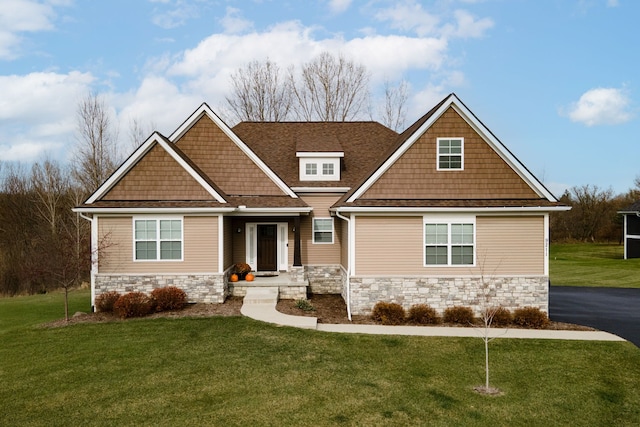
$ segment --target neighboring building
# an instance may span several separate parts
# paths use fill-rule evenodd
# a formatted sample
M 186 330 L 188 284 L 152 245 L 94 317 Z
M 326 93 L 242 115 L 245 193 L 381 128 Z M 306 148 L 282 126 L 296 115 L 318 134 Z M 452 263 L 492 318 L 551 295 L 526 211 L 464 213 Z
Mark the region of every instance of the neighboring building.
M 548 311 L 548 289 L 549 211 L 567 210 L 454 94 L 450 94 L 400 135 L 376 122 L 246 122 L 230 128 L 204 103 L 168 139 L 156 132 L 150 136 L 84 204 L 74 209 L 91 218 L 93 247 L 101 247 L 92 268 L 92 305 L 96 295 L 109 290 L 130 291 L 172 285 L 185 289 L 190 301 L 221 303 L 229 294 L 242 295 L 249 284 L 227 282 L 234 263 L 247 262 L 259 274 L 281 272 L 281 298 L 305 298 L 307 291 L 342 294 L 352 314 L 367 314 L 378 300 L 397 302 L 407 307 L 422 302 L 441 310 L 457 304 L 478 308 L 480 285 L 491 278 L 493 302 L 511 308 L 531 305 Z
M 637 201 L 626 209 L 617 213 L 624 214 L 623 228 L 624 244 L 624 259 L 635 258 L 640 258 L 640 201 Z

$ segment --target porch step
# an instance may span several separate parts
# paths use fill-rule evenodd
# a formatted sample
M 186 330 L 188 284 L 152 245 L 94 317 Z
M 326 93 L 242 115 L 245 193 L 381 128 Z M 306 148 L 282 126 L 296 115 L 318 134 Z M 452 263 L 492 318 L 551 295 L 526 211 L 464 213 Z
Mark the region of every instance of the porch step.
M 277 287 L 251 287 L 246 289 L 246 294 L 243 300 L 243 304 L 276 304 L 278 299 L 278 294 L 279 292 Z

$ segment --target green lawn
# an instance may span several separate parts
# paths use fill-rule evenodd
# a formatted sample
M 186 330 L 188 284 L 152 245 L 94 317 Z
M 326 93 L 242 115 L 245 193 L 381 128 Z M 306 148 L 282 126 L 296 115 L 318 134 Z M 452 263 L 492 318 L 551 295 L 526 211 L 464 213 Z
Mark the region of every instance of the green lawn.
M 578 244 L 552 244 L 550 248 L 550 277 L 552 285 L 559 286 L 619 287 L 634 288 L 640 288 L 640 259 L 623 260 L 623 246 L 610 244 L 597 244 L 582 243 Z
M 0 300 L 0 425 L 59 426 L 78 425 L 118 425 L 321 426 L 328 425 L 391 426 L 417 425 L 536 426 L 560 425 L 583 426 L 603 425 L 630 426 L 640 424 L 640 350 L 630 343 L 495 339 L 490 345 L 494 384 L 506 393 L 499 397 L 478 396 L 471 387 L 483 384 L 483 343 L 478 339 L 345 335 L 270 326 L 247 318 L 147 319 L 105 324 L 83 324 L 49 330 L 36 326 L 39 322 L 61 317 L 62 294 L 53 294 Z M 72 293 L 73 311 L 88 305 L 87 291 Z

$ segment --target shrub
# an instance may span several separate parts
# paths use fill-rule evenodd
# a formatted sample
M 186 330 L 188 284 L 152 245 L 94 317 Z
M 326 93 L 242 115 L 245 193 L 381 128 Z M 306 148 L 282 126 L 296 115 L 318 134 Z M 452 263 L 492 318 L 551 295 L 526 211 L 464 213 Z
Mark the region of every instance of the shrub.
M 443 320 L 446 323 L 450 323 L 461 324 L 466 325 L 473 324 L 474 318 L 473 312 L 470 307 L 460 306 L 454 306 L 446 309 L 444 313 Z
M 95 306 L 97 311 L 101 312 L 110 313 L 114 312 L 114 305 L 121 295 L 115 291 L 109 291 L 98 296 L 95 300 Z
M 437 324 L 441 322 L 441 320 L 437 313 L 435 309 L 425 304 L 418 304 L 410 307 L 408 314 L 407 319 L 410 323 L 417 324 L 426 325 L 433 324 Z
M 154 289 L 151 293 L 151 297 L 152 303 L 155 308 L 155 311 L 180 310 L 184 308 L 187 302 L 187 295 L 183 290 L 173 286 Z
M 406 316 L 405 310 L 401 305 L 396 303 L 378 302 L 374 307 L 372 313 L 372 317 L 375 321 L 380 322 L 384 325 L 399 325 L 404 323 Z
M 492 326 L 501 327 L 510 325 L 513 319 L 511 312 L 507 309 L 503 307 L 491 308 L 495 311 L 492 322 Z
M 114 305 L 114 310 L 121 318 L 138 317 L 142 317 L 147 315 L 151 312 L 152 306 L 151 298 L 142 292 L 132 292 L 121 296 Z
M 525 307 L 514 310 L 513 323 L 517 324 L 517 325 L 529 328 L 542 328 L 548 325 L 549 321 L 547 314 L 536 307 Z
M 304 299 L 300 299 L 296 300 L 295 305 L 298 309 L 305 311 L 306 312 L 313 311 L 317 310 L 313 306 L 308 300 Z

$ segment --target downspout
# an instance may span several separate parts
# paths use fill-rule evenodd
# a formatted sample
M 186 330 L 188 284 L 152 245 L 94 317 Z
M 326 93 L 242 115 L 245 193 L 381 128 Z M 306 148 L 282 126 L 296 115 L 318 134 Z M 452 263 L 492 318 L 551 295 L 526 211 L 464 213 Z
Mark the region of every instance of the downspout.
M 90 276 L 91 284 L 91 309 L 93 313 L 95 310 L 95 278 L 97 266 L 97 221 L 94 221 L 94 217 L 89 217 L 79 212 L 78 211 L 79 216 L 84 219 L 91 223 L 91 278 Z
M 342 215 L 336 209 L 336 216 L 341 219 L 347 222 L 349 231 L 347 241 L 348 241 L 347 254 L 348 254 L 347 259 L 348 260 L 347 271 L 346 285 L 347 291 L 347 299 L 346 303 L 347 307 L 348 320 L 350 321 L 352 320 L 351 311 L 351 300 L 350 296 L 351 292 L 350 287 L 350 280 L 352 259 L 351 258 L 351 234 L 350 232 L 351 228 L 351 224 L 350 219 Z

